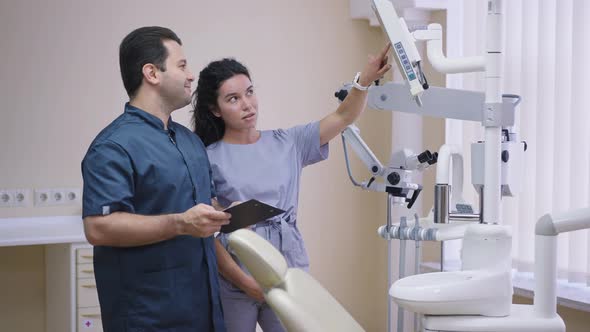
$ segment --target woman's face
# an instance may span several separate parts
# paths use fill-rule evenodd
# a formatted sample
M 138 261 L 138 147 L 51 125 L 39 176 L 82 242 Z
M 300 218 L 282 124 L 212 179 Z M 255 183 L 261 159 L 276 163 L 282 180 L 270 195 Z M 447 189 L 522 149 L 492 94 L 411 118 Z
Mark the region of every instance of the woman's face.
M 238 74 L 224 81 L 218 90 L 217 109 L 213 110 L 214 115 L 222 118 L 225 123 L 226 127 L 236 130 L 255 128 L 257 119 L 258 107 L 258 101 L 251 82 L 247 76 L 242 74 Z

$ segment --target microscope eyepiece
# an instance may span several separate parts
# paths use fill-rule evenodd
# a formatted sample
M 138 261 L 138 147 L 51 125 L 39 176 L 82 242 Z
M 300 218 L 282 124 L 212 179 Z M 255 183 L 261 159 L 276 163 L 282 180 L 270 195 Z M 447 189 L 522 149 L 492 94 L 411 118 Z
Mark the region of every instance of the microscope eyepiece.
M 432 157 L 428 162 L 429 165 L 432 165 L 436 163 L 438 158 L 438 152 L 434 152 L 432 155 Z
M 420 153 L 417 157 L 417 158 L 420 163 L 424 163 L 430 161 L 432 158 L 433 157 L 430 151 L 428 150 L 423 151 L 425 152 Z

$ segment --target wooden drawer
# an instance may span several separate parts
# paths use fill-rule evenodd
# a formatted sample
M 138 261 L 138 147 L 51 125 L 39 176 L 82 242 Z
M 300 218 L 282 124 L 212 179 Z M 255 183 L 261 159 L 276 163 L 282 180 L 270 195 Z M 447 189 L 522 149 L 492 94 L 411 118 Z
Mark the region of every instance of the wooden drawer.
M 95 307 L 99 306 L 99 304 L 97 292 L 96 283 L 94 278 L 89 278 L 85 279 L 77 279 L 77 286 L 76 290 L 77 298 L 77 308 L 86 307 Z
M 77 264 L 76 268 L 77 270 L 77 274 L 76 272 L 77 279 L 92 278 L 94 278 L 94 268 L 92 263 L 87 263 L 85 264 Z
M 77 264 L 81 264 L 92 263 L 93 261 L 93 249 L 91 248 L 81 248 L 76 250 L 77 256 Z
M 77 332 L 103 332 L 102 324 L 99 307 L 92 307 L 88 308 L 79 308 L 77 316 Z

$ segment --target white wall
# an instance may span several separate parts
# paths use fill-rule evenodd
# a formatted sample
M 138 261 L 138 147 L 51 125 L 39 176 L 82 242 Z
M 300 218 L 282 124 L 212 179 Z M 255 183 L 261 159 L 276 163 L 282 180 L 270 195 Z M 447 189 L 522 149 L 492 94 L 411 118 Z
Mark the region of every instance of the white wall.
M 160 25 L 172 28 L 181 37 L 192 70 L 196 72 L 210 61 L 233 55 L 250 67 L 260 100 L 260 128 L 286 127 L 320 118 L 338 107 L 332 92 L 362 68 L 368 52 L 375 52 L 383 45 L 383 36 L 378 28 L 370 28 L 366 22 L 350 20 L 348 12 L 348 2 L 340 0 L 256 1 L 165 1 L 3 0 L 0 4 L 1 51 L 0 56 L 0 98 L 2 102 L 0 126 L 0 188 L 81 187 L 80 162 L 90 142 L 101 129 L 121 113 L 126 97 L 118 72 L 118 46 L 122 38 L 134 28 L 146 25 Z M 383 331 L 385 324 L 386 261 L 385 242 L 376 235 L 376 228 L 385 222 L 385 196 L 353 189 L 345 172 L 340 141 L 331 143 L 331 159 L 305 170 L 300 201 L 300 223 L 311 257 L 313 275 L 332 292 L 368 331 Z M 10 311 L 0 309 L 0 331 L 43 331 L 44 309 L 43 246 L 17 248 L 0 248 L 0 308 L 11 307 Z M 364 137 L 381 159 L 389 158 L 391 130 L 391 113 L 367 112 L 359 122 Z M 0 217 L 80 214 L 80 207 L 47 207 L 43 208 L 0 208 Z M 187 125 L 190 117 L 186 109 L 172 114 L 175 120 Z M 356 160 L 352 168 L 360 177 L 364 169 Z M 23 329 L 22 317 L 26 317 L 27 327 Z M 21 302 L 24 295 L 31 300 Z

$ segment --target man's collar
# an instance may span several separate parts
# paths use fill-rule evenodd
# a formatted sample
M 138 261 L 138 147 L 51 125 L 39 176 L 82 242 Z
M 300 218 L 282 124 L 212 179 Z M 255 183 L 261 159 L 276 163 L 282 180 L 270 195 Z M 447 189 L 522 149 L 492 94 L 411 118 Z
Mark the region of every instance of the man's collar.
M 131 105 L 127 102 L 125 105 L 125 113 L 131 114 L 139 117 L 145 121 L 149 124 L 161 130 L 165 130 L 165 126 L 161 119 L 156 116 L 145 111 L 137 107 Z M 173 130 L 172 125 L 172 120 L 169 116 L 168 123 L 168 129 Z

